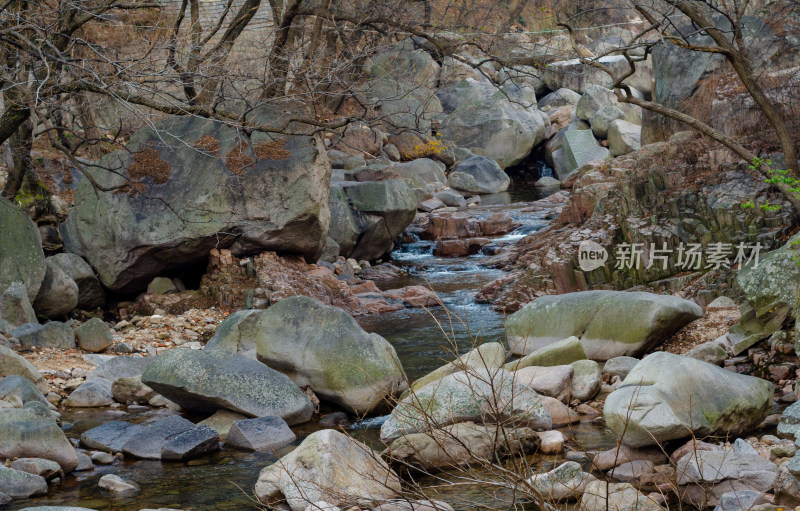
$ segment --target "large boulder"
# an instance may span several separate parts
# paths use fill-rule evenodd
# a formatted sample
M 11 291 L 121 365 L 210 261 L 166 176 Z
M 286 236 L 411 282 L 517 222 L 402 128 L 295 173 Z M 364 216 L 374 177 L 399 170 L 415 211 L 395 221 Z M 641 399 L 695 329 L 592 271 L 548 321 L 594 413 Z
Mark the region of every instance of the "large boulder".
M 329 235 L 340 247 L 340 255 L 358 260 L 374 260 L 382 257 L 393 249 L 394 241 L 413 220 L 416 213 L 417 199 L 404 180 L 386 180 L 370 182 L 340 182 L 332 183 L 330 189 L 329 204 L 332 221 Z
M 381 335 L 366 333 L 346 311 L 303 296 L 296 296 L 282 300 L 261 314 L 257 348 L 258 360 L 287 375 L 300 387 L 310 386 L 317 396 L 360 414 L 368 413 L 387 404 L 386 400 L 401 392 L 405 383 L 405 374 L 393 347 Z
M 8 376 L 17 375 L 27 379 L 33 383 L 43 392 L 49 391 L 49 386 L 42 375 L 33 364 L 12 350 L 0 345 L 0 378 L 4 378 Z
M 584 492 L 588 484 L 596 479 L 594 476 L 583 471 L 579 463 L 572 461 L 568 461 L 548 472 L 535 475 L 528 479 L 527 483 L 546 500 L 551 501 L 558 501 L 579 498 Z
M 595 360 L 606 360 L 623 355 L 632 356 L 640 355 L 660 344 L 688 323 L 702 316 L 702 309 L 692 302 L 672 296 L 641 292 L 597 291 L 586 291 L 537 298 L 507 319 L 506 325 L 507 333 L 512 352 L 524 355 L 571 336 L 579 337 L 588 358 Z
M 652 69 L 654 81 L 653 99 L 659 103 L 672 108 L 678 108 L 698 91 L 702 83 L 725 65 L 725 56 L 719 53 L 694 51 L 666 41 L 662 41 L 654 46 L 652 54 Z M 783 54 L 789 57 L 797 53 L 792 49 L 796 43 L 784 44 L 774 34 L 771 27 L 758 17 L 746 16 L 742 18 L 741 33 L 753 69 L 764 69 L 772 58 Z M 649 120 L 644 127 L 643 143 L 647 144 L 666 140 L 675 132 L 685 129 L 681 123 L 663 116 L 653 114 L 644 117 Z M 691 24 L 676 28 L 690 44 L 702 46 L 715 44 L 710 36 Z M 733 38 L 729 20 L 724 16 L 718 16 L 715 21 L 723 33 Z M 784 66 L 793 68 L 797 63 Z
M 507 190 L 511 180 L 495 161 L 484 156 L 471 156 L 454 167 L 448 178 L 448 183 L 451 188 L 474 194 L 485 194 L 498 193 Z
M 456 424 L 428 432 L 405 435 L 393 441 L 383 455 L 405 466 L 413 466 L 426 471 L 447 469 L 485 463 L 485 460 L 521 452 L 533 454 L 538 450 L 539 438 L 531 428 L 506 428 L 495 425 L 484 425 L 468 422 Z
M 616 119 L 610 123 L 607 136 L 609 148 L 613 156 L 618 156 L 630 153 L 641 149 L 641 126 L 621 119 Z
M 374 503 L 398 497 L 401 490 L 400 479 L 388 465 L 370 448 L 339 431 L 328 429 L 310 434 L 297 448 L 277 462 L 263 469 L 255 486 L 255 495 L 262 503 L 272 506 L 285 501 L 292 511 L 304 511 L 314 502 L 324 501 L 334 505 L 357 505 L 368 508 Z
M 290 424 L 296 424 L 308 421 L 313 413 L 313 407 L 307 396 L 286 376 L 256 361 L 242 355 L 235 355 L 222 351 L 199 351 L 187 349 L 173 349 L 158 357 L 142 374 L 142 382 L 183 408 L 211 412 L 224 408 L 255 417 L 271 415 L 280 416 Z
M 609 483 L 603 480 L 595 480 L 586 485 L 580 504 L 580 511 L 665 511 L 662 507 L 653 499 L 637 490 L 634 486 L 628 483 Z
M 78 287 L 79 292 L 77 308 L 88 310 L 92 310 L 96 308 L 101 307 L 105 304 L 105 292 L 102 285 L 89 264 L 80 256 L 76 254 L 66 253 L 60 253 L 47 258 L 47 262 L 59 267 L 62 270 L 74 281 Z
M 19 341 L 21 345 L 29 347 L 44 347 L 66 349 L 71 349 L 75 348 L 75 336 L 74 332 L 67 324 L 56 321 L 51 321 L 42 325 L 35 323 L 27 323 L 15 329 L 10 333 Z
M 502 369 L 478 369 L 454 373 L 429 384 L 400 401 L 382 426 L 380 434 L 382 441 L 392 440 L 408 434 L 428 431 L 433 427 L 440 427 L 455 423 L 471 421 L 482 423 L 486 421 L 512 420 L 521 426 L 537 429 L 551 429 L 552 419 L 539 394 L 517 381 L 513 374 Z
M 34 309 L 38 315 L 48 318 L 62 317 L 77 307 L 79 292 L 77 284 L 58 266 L 48 259 L 46 263 L 47 270 L 33 305 Z
M 416 380 L 412 383 L 408 392 L 412 390 L 419 390 L 430 383 L 441 380 L 444 377 L 457 372 L 479 369 L 494 369 L 502 367 L 507 355 L 505 347 L 501 344 L 497 342 L 485 343 L 471 350 L 457 359 L 442 366 L 422 377 Z M 406 397 L 405 393 L 402 397 Z
M 101 352 L 106 350 L 113 342 L 113 334 L 110 328 L 99 318 L 92 318 L 81 325 L 74 331 L 77 343 L 82 349 L 93 352 Z
M 454 104 L 455 108 L 442 118 L 440 132 L 446 140 L 458 146 L 474 149 L 499 163 L 502 168 L 516 165 L 529 155 L 532 149 L 544 139 L 547 116 L 535 109 L 536 99 L 534 93 L 517 101 L 513 96 L 513 91 L 501 90 L 487 90 L 486 85 L 464 81 L 455 84 L 439 93 L 440 98 L 445 94 L 453 95 L 452 87 L 461 87 L 463 97 Z
M 261 322 L 263 311 L 256 309 L 244 309 L 230 315 L 218 325 L 212 337 L 205 345 L 205 350 L 223 350 L 233 353 L 240 353 L 251 358 L 256 358 L 256 342 L 261 332 L 262 327 Z
M 83 254 L 96 270 L 103 284 L 113 290 L 131 292 L 144 289 L 153 278 L 205 257 L 212 248 L 230 248 L 236 256 L 269 250 L 300 254 L 315 262 L 322 251 L 330 221 L 327 205 L 330 165 L 320 139 L 315 136 L 278 136 L 257 131 L 248 136 L 223 123 L 191 116 L 169 117 L 135 133 L 124 150 L 107 155 L 87 171 L 93 179 L 82 180 L 78 187 L 67 231 L 71 233 L 65 241 L 70 252 Z M 272 125 L 280 123 L 286 113 L 276 108 L 252 111 L 247 119 L 257 124 Z M 104 192 L 94 187 L 90 181 L 114 190 Z M 120 169 L 110 173 L 107 168 Z
M 279 417 L 269 416 L 257 418 L 238 420 L 232 423 L 226 435 L 225 444 L 228 447 L 255 451 L 272 452 L 294 441 L 296 437 L 284 420 Z
M 657 444 L 694 435 L 700 437 L 715 434 L 731 436 L 747 432 L 759 424 L 772 406 L 773 384 L 762 379 L 735 373 L 695 359 L 659 351 L 647 356 L 631 370 L 618 389 L 607 397 L 604 408 L 604 417 L 609 428 L 621 437 L 624 444 L 635 447 Z
M 0 290 L 5 290 L 14 282 L 22 282 L 27 291 L 29 300 L 33 301 L 36 297 L 46 272 L 45 256 L 43 252 L 41 236 L 35 224 L 25 212 L 6 199 L 0 197 L 0 262 Z
M 781 306 L 793 307 L 800 280 L 800 267 L 794 259 L 797 255 L 800 244 L 800 234 L 796 234 L 781 247 L 765 254 L 760 254 L 758 262 L 754 261 L 742 269 L 737 275 L 737 283 L 744 293 L 747 300 L 756 311 L 760 311 Z
M 46 495 L 48 488 L 46 480 L 42 477 L 4 466 L 0 466 L 0 492 L 14 499 L 25 499 L 37 495 Z
M 18 327 L 27 323 L 36 323 L 37 319 L 33 308 L 30 302 L 26 288 L 22 282 L 14 282 L 0 294 L 0 320 L 4 320 L 13 327 Z
M 571 129 L 564 132 L 561 148 L 553 153 L 554 163 L 558 172 L 558 179 L 564 182 L 569 175 L 580 167 L 592 161 L 604 161 L 612 158 L 609 150 L 599 145 L 591 130 L 585 129 Z
M 89 378 L 72 392 L 64 402 L 65 406 L 73 408 L 91 408 L 109 406 L 114 404 L 112 386 L 112 382 L 102 378 Z
M 42 418 L 40 414 L 32 412 L 27 407 L 22 409 L 6 409 L 0 411 L 0 457 L 8 459 L 19 458 L 42 458 L 57 462 L 66 473 L 70 472 L 76 468 L 78 464 L 77 453 L 59 426 L 50 418 Z

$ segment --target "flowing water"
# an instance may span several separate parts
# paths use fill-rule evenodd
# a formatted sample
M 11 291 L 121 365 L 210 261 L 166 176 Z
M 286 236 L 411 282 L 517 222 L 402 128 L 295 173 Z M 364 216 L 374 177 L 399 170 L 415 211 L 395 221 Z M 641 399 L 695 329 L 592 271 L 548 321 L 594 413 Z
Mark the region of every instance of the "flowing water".
M 438 258 L 434 256 L 432 242 L 409 243 L 393 253 L 396 263 L 406 267 L 409 276 L 395 281 L 378 284 L 383 290 L 411 285 L 426 285 L 436 291 L 446 308 L 410 309 L 358 319 L 364 329 L 381 335 L 393 344 L 410 379 L 418 378 L 469 349 L 473 343 L 504 340 L 504 317 L 489 306 L 474 303 L 475 295 L 483 285 L 503 275 L 502 271 L 481 266 L 485 255 L 456 258 Z M 93 472 L 69 474 L 60 485 L 52 486 L 49 496 L 12 503 L 7 509 L 15 510 L 34 505 L 65 505 L 99 509 L 124 511 L 164 507 L 204 510 L 251 510 L 257 507 L 252 491 L 261 469 L 275 460 L 274 455 L 225 450 L 214 455 L 184 463 L 163 463 L 156 461 L 126 461 L 110 466 L 97 466 Z M 520 210 L 548 194 L 527 185 L 512 188 L 509 192 L 482 197 L 481 206 L 470 210 L 473 214 L 487 216 L 502 211 L 522 225 L 515 231 L 494 241 L 499 245 L 511 243 L 547 225 L 547 212 L 525 213 Z M 153 417 L 175 412 L 152 410 L 132 414 L 113 409 L 63 410 L 63 424 L 68 437 L 78 438 L 83 431 L 110 420 L 144 421 Z M 599 450 L 613 446 L 613 438 L 605 428 L 583 423 L 571 429 L 572 448 Z M 97 488 L 97 480 L 110 472 L 137 482 L 143 490 L 134 497 L 113 498 Z M 454 502 L 465 499 L 481 501 L 487 498 L 482 490 L 472 487 L 440 488 L 439 497 Z M 376 427 L 353 430 L 354 436 L 377 449 L 381 449 Z M 564 456 L 537 457 L 534 464 L 537 471 L 549 470 L 564 461 Z M 310 433 L 321 428 L 314 422 L 294 428 L 298 436 L 297 444 Z M 186 416 L 196 422 L 205 417 Z M 288 446 L 277 454 L 288 452 L 293 446 Z M 456 508 L 471 509 L 475 507 L 467 505 Z

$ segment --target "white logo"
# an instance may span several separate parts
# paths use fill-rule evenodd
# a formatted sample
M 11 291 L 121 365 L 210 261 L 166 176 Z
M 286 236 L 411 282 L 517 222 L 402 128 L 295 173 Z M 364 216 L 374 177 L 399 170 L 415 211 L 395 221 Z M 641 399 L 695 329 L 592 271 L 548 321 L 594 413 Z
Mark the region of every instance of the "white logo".
M 603 266 L 608 260 L 608 253 L 604 247 L 594 241 L 586 240 L 579 244 L 578 263 L 581 269 L 586 272 L 589 272 Z

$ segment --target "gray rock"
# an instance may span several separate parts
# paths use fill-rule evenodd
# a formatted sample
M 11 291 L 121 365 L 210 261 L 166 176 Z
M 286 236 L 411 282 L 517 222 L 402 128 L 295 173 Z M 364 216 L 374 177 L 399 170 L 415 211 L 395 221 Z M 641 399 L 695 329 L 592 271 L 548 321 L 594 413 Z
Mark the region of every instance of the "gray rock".
M 94 465 L 90 457 L 82 452 L 77 452 L 78 460 L 78 465 L 74 471 L 76 472 L 89 471 L 94 470 Z
M 122 495 L 131 495 L 139 492 L 140 488 L 136 483 L 123 479 L 116 475 L 112 474 L 107 474 L 100 478 L 98 483 L 98 487 L 113 494 Z
M 105 452 L 98 451 L 91 454 L 91 461 L 103 465 L 107 465 L 111 464 L 115 461 L 116 457 L 109 453 Z
M 710 309 L 728 308 L 737 307 L 737 303 L 732 299 L 728 297 L 724 296 L 720 296 L 716 298 L 706 306 Z
M 178 461 L 192 459 L 219 450 L 219 434 L 214 430 L 207 426 L 199 426 L 169 438 L 162 448 L 161 455 L 162 460 Z
M 100 378 L 90 378 L 83 383 L 70 394 L 64 403 L 66 407 L 81 408 L 87 408 L 109 406 L 114 403 L 111 381 Z
M 573 375 L 573 368 L 568 365 L 557 365 L 559 366 L 544 367 L 532 366 L 520 369 L 514 372 L 515 378 L 519 383 L 543 395 L 555 398 L 565 403 L 570 397 Z
M 757 500 L 764 494 L 760 491 L 748 490 L 742 490 L 740 491 L 729 492 L 722 495 L 719 503 L 714 509 L 714 511 L 748 511 L 755 505 Z
M 447 178 L 445 174 L 445 166 L 440 162 L 427 158 L 419 158 L 411 161 L 394 164 L 391 168 L 391 173 L 403 179 L 412 180 L 418 179 L 425 183 L 433 186 L 434 190 L 442 189 L 447 184 Z
M 534 185 L 538 188 L 549 188 L 560 187 L 561 183 L 559 180 L 549 176 L 545 176 L 538 179 Z
M 0 491 L 13 499 L 19 499 L 28 498 L 38 495 L 45 495 L 48 489 L 46 480 L 42 477 L 17 470 L 0 465 Z
M 627 482 L 636 481 L 646 475 L 654 473 L 654 462 L 647 460 L 635 460 L 633 461 L 623 463 L 614 468 L 607 473 L 608 477 L 613 478 L 621 482 Z
M 575 129 L 566 131 L 563 137 L 561 151 L 561 156 L 567 175 L 587 163 L 593 161 L 603 161 L 611 159 L 611 155 L 608 149 L 601 147 L 595 138 L 591 130 L 587 130 Z M 563 182 L 566 176 L 559 173 L 558 178 Z M 556 159 L 555 152 L 552 159 Z
M 37 319 L 34 311 L 29 299 L 27 290 L 22 282 L 13 282 L 0 296 L 0 318 L 8 323 L 15 328 L 27 323 L 37 323 Z
M 46 266 L 41 237 L 36 226 L 26 213 L 11 202 L 4 198 L 0 198 L 0 260 L 4 262 L 0 267 L 0 290 L 6 290 L 13 282 L 22 282 L 26 289 L 29 301 L 33 301 L 37 295 L 46 272 Z
M 593 86 L 612 87 L 613 83 L 611 78 L 606 72 L 591 65 L 582 63 L 579 59 L 566 60 L 548 63 L 544 70 L 542 78 L 550 90 L 558 90 L 562 88 L 567 88 L 582 94 Z M 599 62 L 612 69 L 616 75 L 629 71 L 629 65 L 622 55 L 610 55 L 599 58 Z
M 256 341 L 263 327 L 260 322 L 263 311 L 254 309 L 244 309 L 229 315 L 216 329 L 213 336 L 206 344 L 204 350 L 211 350 L 221 349 L 233 353 L 241 353 L 252 358 L 256 358 Z
M 393 241 L 413 220 L 416 213 L 417 198 L 404 180 L 392 180 L 365 182 L 346 182 L 332 183 L 330 188 L 329 203 L 331 215 L 331 227 L 328 235 L 340 246 L 340 255 L 358 260 L 373 260 L 381 258 L 393 248 Z
M 434 199 L 441 201 L 445 205 L 451 207 L 462 208 L 466 207 L 466 201 L 464 197 L 457 191 L 450 189 L 446 189 L 439 192 L 434 195 Z
M 399 394 L 405 387 L 405 375 L 400 362 L 391 344 L 379 335 L 366 333 L 351 316 L 343 310 L 303 296 L 294 296 L 281 301 L 262 313 L 260 334 L 257 340 L 257 358 L 272 368 L 285 373 L 300 387 L 311 386 L 317 396 L 360 414 L 370 412 L 386 405 L 386 400 Z
M 635 448 L 687 437 L 693 434 L 700 436 L 715 434 L 735 435 L 746 432 L 758 425 L 771 408 L 773 385 L 765 380 L 735 373 L 701 361 L 664 352 L 659 352 L 647 356 L 629 373 L 619 388 L 608 396 L 604 408 L 604 417 L 609 428 L 622 438 L 623 443 Z
M 500 163 L 502 168 L 515 165 L 529 155 L 532 149 L 544 139 L 545 125 L 543 118 L 535 108 L 528 108 L 525 104 L 535 103 L 535 95 L 531 95 L 520 102 L 510 102 L 506 94 L 514 91 L 493 89 L 492 85 L 484 85 L 477 82 L 464 80 L 451 85 L 438 94 L 443 107 L 448 113 L 441 121 L 440 133 L 449 141 L 460 147 L 477 148 L 486 156 Z M 454 103 L 451 98 L 459 98 Z
M 48 261 L 57 266 L 67 274 L 78 286 L 79 294 L 77 307 L 86 310 L 92 310 L 105 305 L 105 292 L 99 280 L 90 265 L 80 256 L 76 254 L 66 253 L 60 253 L 47 258 Z
M 587 484 L 580 503 L 580 511 L 664 511 L 662 507 L 655 501 L 637 490 L 630 483 L 608 483 L 600 479 Z
M 78 346 L 82 349 L 92 352 L 101 352 L 106 350 L 113 342 L 113 334 L 111 329 L 99 318 L 92 318 L 75 329 L 74 333 Z
M 548 472 L 535 475 L 527 480 L 527 483 L 547 501 L 558 501 L 579 498 L 586 489 L 586 485 L 597 478 L 588 473 L 582 471 L 580 464 L 573 461 L 568 461 Z
M 149 366 L 142 376 L 142 382 L 160 394 L 184 408 L 202 411 L 212 411 L 223 408 L 253 416 L 279 415 L 291 425 L 308 421 L 313 413 L 313 407 L 307 396 L 286 376 L 256 361 L 241 355 L 232 355 L 219 350 L 207 351 L 198 351 L 187 349 L 173 349 L 155 358 L 155 362 Z
M 685 455 L 676 464 L 677 483 L 681 485 L 690 484 L 717 483 L 726 480 L 734 480 L 756 488 L 767 489 L 771 487 L 779 468 L 773 463 L 754 453 L 738 453 L 730 449 L 716 451 L 699 451 Z
M 219 435 L 221 440 L 224 441 L 228 434 L 233 423 L 240 420 L 247 419 L 247 416 L 226 410 L 219 410 L 211 416 L 196 424 L 199 426 L 208 426 L 215 430 Z
M 257 451 L 271 451 L 276 450 L 294 441 L 296 437 L 284 420 L 279 417 L 261 417 L 252 419 L 240 420 L 234 422 L 229 431 L 225 441 L 226 447 Z
M 82 445 L 87 448 L 113 452 L 122 452 L 123 447 L 127 441 L 145 428 L 144 426 L 123 421 L 110 421 L 94 428 L 88 430 L 82 434 L 80 440 Z
M 595 360 L 605 360 L 624 355 L 633 356 L 641 354 L 659 345 L 686 324 L 702 316 L 702 309 L 692 302 L 671 296 L 642 292 L 586 291 L 537 298 L 519 311 L 508 317 L 506 324 L 507 336 L 513 353 L 524 355 L 571 336 L 579 337 L 588 358 Z
M 381 440 L 392 440 L 408 434 L 428 431 L 431 424 L 441 426 L 461 422 L 484 420 L 491 409 L 492 415 L 517 420 L 522 425 L 535 429 L 551 429 L 552 421 L 549 411 L 543 403 L 543 398 L 534 391 L 517 382 L 513 374 L 502 369 L 475 369 L 468 372 L 457 372 L 427 385 L 399 402 L 381 428 Z
M 112 395 L 114 400 L 120 403 L 127 404 L 141 404 L 148 403 L 151 399 L 157 395 L 155 391 L 146 385 L 141 380 L 140 374 L 139 376 L 118 378 L 111 386 Z
M 625 445 L 620 446 L 598 453 L 592 460 L 592 466 L 600 471 L 606 471 L 627 463 L 639 461 L 645 461 L 652 465 L 660 465 L 668 463 L 670 461 L 660 447 L 647 447 L 635 449 Z
M 583 401 L 587 401 L 593 398 L 599 391 L 602 383 L 600 367 L 598 363 L 592 360 L 579 360 L 570 364 L 574 371 L 571 386 L 571 397 Z
M 622 380 L 624 380 L 628 373 L 638 364 L 640 360 L 634 357 L 622 356 L 610 359 L 606 362 L 603 368 L 603 373 L 606 373 L 612 376 L 617 376 Z
M 576 106 L 581 98 L 581 94 L 570 89 L 565 88 L 561 88 L 553 92 L 549 93 L 538 102 L 539 110 L 546 111 L 568 105 Z
M 608 130 L 608 138 L 609 148 L 613 156 L 618 156 L 637 151 L 641 148 L 641 126 L 629 122 L 621 119 L 617 119 L 610 123 Z
M 15 375 L 25 378 L 36 385 L 39 390 L 43 392 L 48 391 L 49 386 L 40 372 L 27 360 L 12 350 L 0 345 L 0 378 Z
M 189 116 L 164 118 L 136 132 L 123 150 L 103 156 L 97 166 L 85 169 L 102 188 L 125 185 L 126 175 L 134 180 L 143 193 L 132 190 L 128 193 L 98 192 L 88 179 L 80 181 L 68 222 L 76 236 L 68 246 L 70 252 L 83 254 L 96 270 L 103 284 L 114 291 L 132 292 L 144 289 L 153 278 L 206 256 L 212 247 L 230 248 L 235 255 L 270 250 L 303 255 L 314 262 L 322 252 L 330 220 L 327 202 L 331 169 L 321 140 L 315 136 L 281 136 L 255 131 L 246 140 L 225 123 Z M 251 110 L 246 120 L 259 124 L 269 125 L 280 122 L 289 112 L 283 104 Z M 148 167 L 148 177 L 137 176 L 144 166 Z M 110 167 L 123 170 L 111 173 L 104 170 Z M 162 221 L 165 217 L 184 221 Z
M 7 459 L 20 458 L 40 458 L 50 460 L 59 464 L 65 473 L 69 473 L 77 467 L 78 461 L 76 451 L 63 432 L 53 420 L 48 418 L 38 418 L 30 416 L 23 417 L 21 413 L 11 413 L 5 411 L 0 413 L 0 456 Z M 28 410 L 23 409 L 16 412 L 23 412 Z M 2 417 L 8 415 L 14 415 L 14 417 Z M 5 420 L 10 418 L 18 420 Z
M 50 406 L 47 400 L 40 390 L 29 380 L 19 375 L 11 375 L 0 380 L 0 399 L 8 401 L 13 399 L 18 401 L 25 405 L 31 402 L 39 402 L 49 407 Z
M 44 347 L 66 349 L 74 349 L 76 345 L 74 332 L 69 326 L 63 323 L 55 321 L 51 321 L 43 325 L 36 323 L 27 323 L 17 328 L 12 331 L 12 336 L 19 340 L 21 345 L 31 347 Z
M 578 360 L 582 360 L 586 359 L 586 355 L 582 345 L 578 338 L 573 336 L 548 345 L 504 366 L 505 370 L 514 371 L 527 367 L 536 366 L 547 367 L 561 365 L 566 365 Z
M 595 85 L 587 88 L 580 100 L 577 104 L 575 113 L 578 118 L 589 121 L 595 114 L 603 108 L 609 106 L 616 106 L 618 101 L 614 92 L 609 88 Z
M 162 449 L 171 440 L 181 434 L 196 428 L 193 423 L 177 415 L 173 415 L 165 418 L 161 418 L 144 425 L 141 429 L 129 437 L 123 446 L 122 452 L 139 458 L 159 460 L 162 456 Z
M 106 380 L 112 382 L 120 378 L 140 376 L 144 371 L 148 367 L 155 361 L 155 357 L 127 356 L 113 356 L 102 362 L 89 374 L 89 378 L 101 378 Z
M 146 292 L 147 294 L 156 295 L 162 295 L 179 292 L 174 283 L 170 278 L 164 277 L 156 277 L 148 284 Z
M 40 458 L 18 458 L 11 462 L 10 468 L 31 474 L 40 476 L 49 481 L 57 477 L 63 477 L 63 471 L 60 465 L 56 462 L 51 460 Z
M 777 428 L 778 434 L 782 436 L 795 437 L 800 431 L 800 401 L 793 403 L 784 410 L 779 421 Z
M 474 194 L 488 194 L 502 192 L 508 189 L 511 180 L 495 161 L 484 156 L 473 156 L 456 165 L 448 177 L 448 184 L 452 188 Z
M 728 358 L 728 354 L 725 348 L 715 341 L 711 341 L 697 346 L 685 354 L 685 356 L 696 359 L 716 365 L 722 365 L 724 361 Z
M 589 121 L 594 135 L 599 138 L 605 139 L 608 135 L 610 124 L 617 119 L 622 119 L 626 116 L 623 111 L 617 107 L 612 105 L 607 105 L 596 111 L 591 117 Z
M 57 265 L 48 259 L 46 263 L 46 272 L 38 293 L 33 303 L 34 310 L 41 316 L 48 318 L 55 318 L 62 317 L 77 307 L 79 292 L 77 284 Z
M 304 511 L 314 502 L 324 501 L 334 505 L 343 504 L 358 504 L 369 508 L 374 501 L 386 501 L 398 497 L 401 489 L 400 479 L 394 471 L 383 461 L 378 453 L 347 435 L 332 429 L 313 432 L 295 449 L 275 463 L 262 470 L 255 486 L 255 493 L 260 502 L 273 506 L 285 502 L 292 511 Z

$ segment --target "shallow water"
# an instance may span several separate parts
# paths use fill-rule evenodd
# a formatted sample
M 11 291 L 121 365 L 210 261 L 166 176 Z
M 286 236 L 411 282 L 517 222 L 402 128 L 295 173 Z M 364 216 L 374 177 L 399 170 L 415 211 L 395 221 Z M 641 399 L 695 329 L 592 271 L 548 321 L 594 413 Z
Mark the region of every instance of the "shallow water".
M 435 258 L 430 241 L 407 244 L 393 254 L 395 261 L 410 270 L 409 277 L 377 285 L 383 290 L 411 285 L 426 285 L 436 291 L 446 308 L 406 309 L 391 313 L 359 318 L 362 327 L 383 336 L 393 344 L 410 379 L 416 379 L 479 343 L 504 339 L 504 316 L 488 306 L 474 303 L 475 294 L 485 284 L 503 275 L 503 271 L 480 266 L 486 256 L 480 254 L 462 258 Z M 69 474 L 59 486 L 51 486 L 50 496 L 14 502 L 6 509 L 15 510 L 35 505 L 66 505 L 100 509 L 124 511 L 164 507 L 204 510 L 251 510 L 257 507 L 252 492 L 260 470 L 275 460 L 273 455 L 225 450 L 211 456 L 185 463 L 163 463 L 156 461 L 126 461 L 110 466 L 97 466 L 93 472 Z M 524 213 L 520 211 L 530 202 L 548 195 L 532 186 L 519 186 L 505 193 L 482 197 L 482 204 L 473 213 L 486 216 L 503 211 L 523 225 L 512 233 L 496 240 L 497 244 L 510 243 L 547 225 L 544 213 Z M 84 431 L 110 420 L 144 421 L 155 416 L 175 413 L 161 410 L 130 414 L 114 409 L 63 410 L 63 424 L 68 437 L 77 438 Z M 493 495 L 481 486 L 446 487 L 427 493 L 432 498 L 440 497 L 450 502 L 458 509 L 473 509 L 496 498 L 503 499 L 503 492 Z M 613 436 L 603 426 L 580 424 L 568 429 L 572 448 L 583 450 L 602 450 L 613 446 Z M 134 497 L 113 498 L 97 488 L 97 480 L 110 472 L 138 483 L 143 490 Z M 531 470 L 539 472 L 551 469 L 564 461 L 564 455 L 531 458 Z M 377 428 L 354 430 L 352 435 L 377 449 L 382 449 Z M 299 438 L 277 454 L 288 452 L 307 435 L 321 428 L 313 423 L 294 428 Z M 186 416 L 196 422 L 205 417 Z

